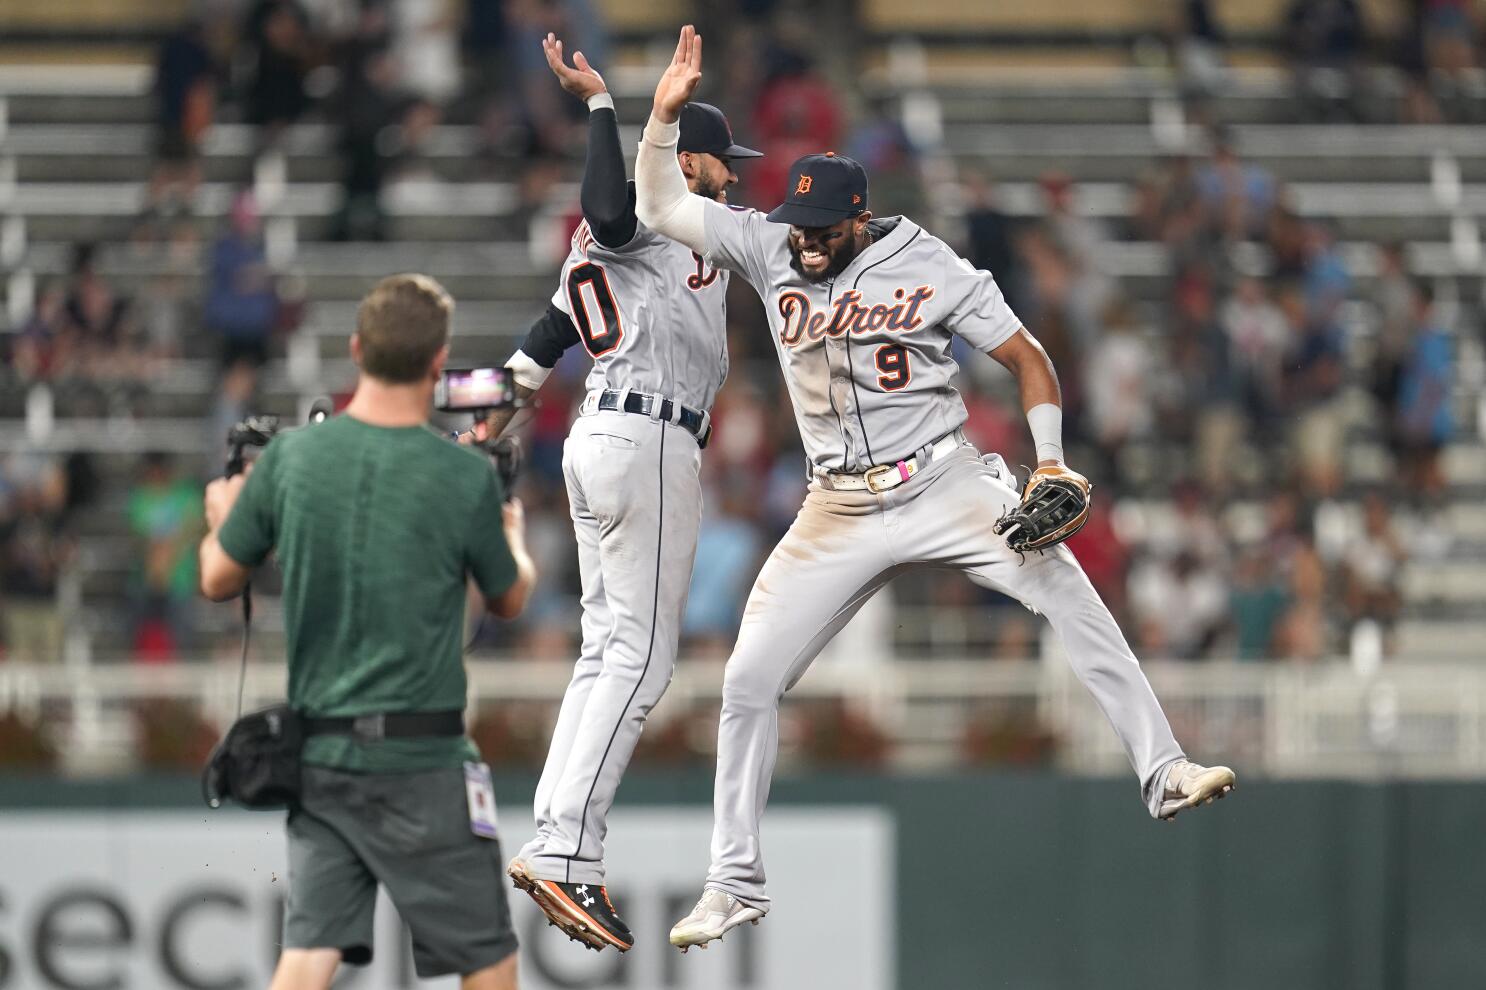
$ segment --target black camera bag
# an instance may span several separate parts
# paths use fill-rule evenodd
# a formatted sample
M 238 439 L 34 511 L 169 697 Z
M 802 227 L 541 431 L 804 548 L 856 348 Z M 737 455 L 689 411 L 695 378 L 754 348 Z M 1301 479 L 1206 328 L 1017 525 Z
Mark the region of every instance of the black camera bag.
M 300 715 L 287 705 L 275 705 L 239 718 L 212 752 L 202 776 L 203 796 L 210 807 L 217 808 L 228 797 L 245 808 L 269 810 L 293 806 L 297 803 L 300 791 L 300 765 L 303 731 Z

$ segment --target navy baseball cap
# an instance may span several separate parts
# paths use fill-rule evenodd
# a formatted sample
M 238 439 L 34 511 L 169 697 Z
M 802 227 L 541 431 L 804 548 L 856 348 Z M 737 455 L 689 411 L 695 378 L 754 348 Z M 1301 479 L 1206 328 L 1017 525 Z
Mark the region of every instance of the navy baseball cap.
M 718 108 L 705 103 L 689 102 L 682 107 L 679 117 L 679 129 L 678 152 L 704 153 L 727 159 L 763 157 L 763 153 L 734 143 L 730 127 L 725 116 Z
M 791 166 L 786 201 L 766 216 L 769 221 L 803 227 L 827 227 L 863 212 L 868 208 L 868 183 L 865 169 L 853 159 L 829 152 L 801 157 Z

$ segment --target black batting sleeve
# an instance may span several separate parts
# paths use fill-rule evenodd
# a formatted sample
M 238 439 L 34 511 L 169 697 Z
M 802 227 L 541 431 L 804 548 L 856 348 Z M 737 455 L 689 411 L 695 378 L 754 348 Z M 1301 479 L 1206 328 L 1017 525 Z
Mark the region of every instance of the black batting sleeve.
M 627 180 L 615 109 L 601 106 L 589 113 L 589 134 L 586 160 L 580 199 L 583 214 L 598 242 L 606 247 L 617 248 L 624 246 L 634 237 L 637 225 L 634 190 Z
M 549 302 L 546 312 L 533 324 L 519 349 L 543 368 L 553 368 L 564 352 L 579 341 L 579 333 L 568 315 Z

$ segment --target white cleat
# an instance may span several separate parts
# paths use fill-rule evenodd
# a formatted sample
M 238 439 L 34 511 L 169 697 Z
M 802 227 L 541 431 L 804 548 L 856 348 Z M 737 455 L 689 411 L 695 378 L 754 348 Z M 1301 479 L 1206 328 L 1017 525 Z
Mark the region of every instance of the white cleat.
M 745 904 L 729 893 L 706 887 L 701 898 L 690 914 L 676 923 L 669 935 L 671 944 L 685 951 L 693 945 L 706 949 L 707 943 L 719 939 L 731 929 L 750 922 L 756 925 L 766 912 Z
M 1186 760 L 1180 760 L 1173 764 L 1169 772 L 1158 817 L 1164 820 L 1171 820 L 1178 812 L 1206 804 L 1222 798 L 1236 787 L 1236 777 L 1235 772 L 1226 766 L 1205 767 Z

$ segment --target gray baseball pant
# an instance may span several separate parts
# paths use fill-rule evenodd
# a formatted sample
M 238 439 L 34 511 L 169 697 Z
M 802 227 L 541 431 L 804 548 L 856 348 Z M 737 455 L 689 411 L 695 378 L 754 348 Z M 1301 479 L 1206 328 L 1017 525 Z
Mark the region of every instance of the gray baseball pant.
M 779 703 L 824 646 L 883 584 L 898 572 L 915 567 L 958 568 L 978 584 L 1015 598 L 1048 618 L 1063 643 L 1072 666 L 1116 731 L 1142 786 L 1143 797 L 1153 817 L 1160 807 L 1166 768 L 1183 756 L 1157 699 L 1116 623 L 1066 546 L 1019 558 L 992 529 L 1004 510 L 1019 503 L 1013 477 L 998 454 L 982 459 L 968 443 L 886 494 L 830 491 L 813 482 L 797 518 L 761 570 L 746 606 L 739 637 L 725 670 L 714 799 L 715 819 L 708 884 L 757 907 L 768 909 L 759 829 L 777 756 Z
M 685 429 L 635 414 L 600 412 L 578 418 L 565 445 L 563 463 L 578 547 L 582 589 L 582 648 L 561 708 L 533 805 L 538 835 L 519 852 L 533 878 L 603 885 L 607 814 L 648 715 L 671 681 L 695 553 L 702 508 L 699 446 Z

